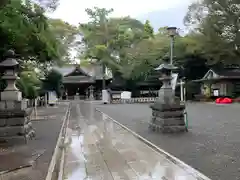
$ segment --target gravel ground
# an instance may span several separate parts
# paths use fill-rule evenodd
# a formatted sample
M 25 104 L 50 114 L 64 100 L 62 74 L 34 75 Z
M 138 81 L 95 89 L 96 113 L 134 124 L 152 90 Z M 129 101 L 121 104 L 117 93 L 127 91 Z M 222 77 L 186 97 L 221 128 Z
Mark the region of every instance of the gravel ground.
M 44 119 L 32 121 L 34 127 L 36 131 L 36 139 L 30 140 L 28 144 L 24 144 L 21 142 L 17 143 L 15 142 L 14 146 L 9 146 L 4 153 L 0 154 L 0 158 L 6 156 L 10 157 L 9 163 L 13 163 L 18 157 L 16 154 L 27 157 L 20 161 L 28 161 L 32 158 L 35 162 L 33 167 L 21 169 L 17 171 L 13 171 L 4 175 L 0 176 L 0 180 L 45 180 L 48 171 L 48 167 L 52 157 L 56 144 L 62 124 L 64 115 L 65 115 L 68 106 L 65 102 L 55 107 L 43 108 L 39 110 L 38 115 L 42 117 L 46 115 L 50 117 L 48 119 Z M 33 156 L 39 155 L 40 156 L 37 158 Z M 11 165 L 14 166 L 14 164 Z M 1 148 L 1 143 L 0 146 Z M 0 165 L 1 167 L 1 162 Z
M 151 116 L 151 110 L 147 104 L 133 104 L 103 105 L 97 105 L 102 111 L 129 128 L 173 155 L 185 162 L 214 180 L 240 180 L 240 118 L 240 105 L 236 104 L 230 105 L 221 105 L 198 103 L 189 103 L 187 106 L 187 110 L 189 118 L 189 132 L 181 134 L 163 134 L 155 132 L 151 132 L 148 128 L 148 122 Z

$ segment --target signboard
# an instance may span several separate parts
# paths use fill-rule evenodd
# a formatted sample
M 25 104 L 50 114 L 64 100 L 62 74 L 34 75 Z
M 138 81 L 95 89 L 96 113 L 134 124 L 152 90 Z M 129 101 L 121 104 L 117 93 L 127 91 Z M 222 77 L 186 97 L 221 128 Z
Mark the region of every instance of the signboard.
M 120 99 L 121 98 L 121 94 L 113 94 L 112 97 L 114 99 Z
M 123 91 L 121 94 L 121 99 L 131 99 L 131 92 L 127 91 Z

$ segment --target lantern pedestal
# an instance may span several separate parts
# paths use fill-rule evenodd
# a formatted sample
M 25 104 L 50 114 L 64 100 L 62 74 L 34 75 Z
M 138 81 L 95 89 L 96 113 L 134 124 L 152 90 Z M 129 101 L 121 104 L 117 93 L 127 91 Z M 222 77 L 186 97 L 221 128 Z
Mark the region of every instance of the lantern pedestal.
M 165 64 L 161 65 L 159 69 L 162 73 L 162 78 L 159 79 L 163 82 L 163 85 L 159 91 L 159 95 L 158 99 L 149 107 L 152 109 L 152 117 L 149 123 L 149 128 L 155 131 L 167 132 L 169 133 L 182 132 L 186 130 L 185 122 L 184 118 L 185 106 L 180 104 L 180 100 L 176 99 L 174 95 L 173 90 L 171 86 L 171 72 L 174 68 L 170 66 Z
M 1 100 L 3 101 L 7 100 L 6 101 L 12 100 L 13 101 L 21 101 L 22 99 L 22 93 L 18 91 L 3 91 L 5 92 L 1 92 Z

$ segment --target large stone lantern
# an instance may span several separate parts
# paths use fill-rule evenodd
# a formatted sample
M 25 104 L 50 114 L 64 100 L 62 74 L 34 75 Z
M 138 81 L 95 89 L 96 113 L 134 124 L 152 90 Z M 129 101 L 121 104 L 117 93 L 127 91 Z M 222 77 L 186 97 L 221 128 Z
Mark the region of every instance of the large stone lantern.
M 156 130 L 164 132 L 177 132 L 184 131 L 186 130 L 184 116 L 185 105 L 181 105 L 179 100 L 175 98 L 171 84 L 171 79 L 172 79 L 171 75 L 173 70 L 177 69 L 177 67 L 176 67 L 171 64 L 163 63 L 157 68 L 155 69 L 161 72 L 161 76 L 159 79 L 163 84 L 160 90 L 159 91 L 159 96 L 157 99 L 150 107 L 152 110 L 152 117 L 150 123 L 149 121 L 149 126 L 152 130 Z
M 6 59 L 0 63 L 0 69 L 6 71 L 1 78 L 7 82 L 7 86 L 1 94 L 0 109 L 0 140 L 9 141 L 7 140 L 22 138 L 25 140 L 27 140 L 35 135 L 32 125 L 30 121 L 30 114 L 32 111 L 32 109 L 27 108 L 27 102 L 24 100 L 22 100 L 22 95 L 20 91 L 16 88 L 15 83 L 18 77 L 17 72 L 19 64 L 15 56 L 14 51 L 10 50 L 7 54 Z

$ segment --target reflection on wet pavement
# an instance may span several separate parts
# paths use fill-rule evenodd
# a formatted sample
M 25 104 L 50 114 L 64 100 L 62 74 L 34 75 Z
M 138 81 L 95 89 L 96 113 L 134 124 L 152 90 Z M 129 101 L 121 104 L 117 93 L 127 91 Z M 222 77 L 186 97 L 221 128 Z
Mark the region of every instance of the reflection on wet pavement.
M 143 142 L 138 139 L 129 132 L 113 122 L 111 119 L 97 111 L 89 110 L 87 115 L 85 114 L 83 105 L 77 104 L 71 108 L 76 108 L 77 115 L 80 127 L 78 131 L 74 130 L 68 129 L 69 134 L 71 138 L 71 143 L 66 152 L 65 159 L 64 178 L 68 180 L 81 180 L 85 179 L 98 180 L 143 180 L 151 179 L 164 180 L 193 180 L 200 179 L 196 175 L 172 162 L 162 155 L 149 147 Z M 90 103 L 86 103 L 87 109 L 94 109 Z

